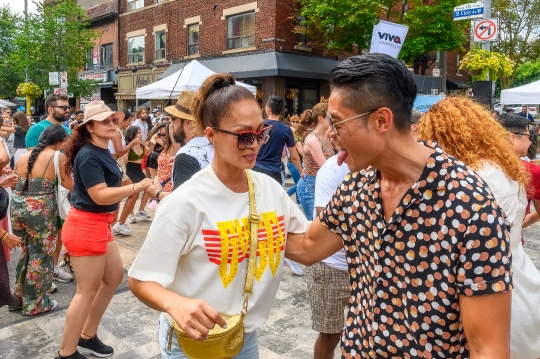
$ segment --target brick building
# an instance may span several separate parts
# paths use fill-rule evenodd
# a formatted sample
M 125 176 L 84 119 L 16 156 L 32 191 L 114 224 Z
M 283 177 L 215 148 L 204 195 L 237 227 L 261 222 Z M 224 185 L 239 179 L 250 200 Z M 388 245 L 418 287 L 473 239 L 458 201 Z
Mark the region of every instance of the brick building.
M 120 44 L 119 57 L 118 92 L 116 96 L 120 108 L 136 108 L 135 89 L 176 72 L 192 59 L 196 59 L 215 72 L 229 72 L 242 81 L 257 87 L 257 98 L 263 103 L 269 95 L 279 95 L 286 99 L 289 111 L 296 113 L 312 107 L 323 98 L 327 98 L 330 91 L 327 79 L 330 71 L 337 63 L 336 59 L 323 57 L 320 52 L 307 47 L 305 36 L 294 32 L 296 21 L 291 0 L 225 0 L 217 2 L 205 0 L 195 0 L 188 2 L 176 0 L 120 0 L 119 31 Z M 163 106 L 166 100 L 153 100 L 150 107 Z
M 119 63 L 118 53 L 119 49 L 118 0 L 105 1 L 101 0 L 78 0 L 78 4 L 84 9 L 91 20 L 91 28 L 95 30 L 99 36 L 96 40 L 94 49 L 90 51 L 87 56 L 87 63 L 83 71 L 79 73 L 79 77 L 99 81 L 99 85 L 90 97 L 80 99 L 80 107 L 84 108 L 85 104 L 94 100 L 102 100 L 109 106 L 115 109 L 117 105 L 115 95 L 118 85 L 117 76 L 115 69 Z

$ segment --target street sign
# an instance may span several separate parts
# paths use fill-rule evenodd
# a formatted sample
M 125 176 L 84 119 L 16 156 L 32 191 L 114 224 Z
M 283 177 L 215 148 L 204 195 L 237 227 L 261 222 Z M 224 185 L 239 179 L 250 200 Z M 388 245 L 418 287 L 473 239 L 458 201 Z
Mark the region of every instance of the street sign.
M 65 89 L 66 87 L 67 89 L 68 85 L 67 72 L 60 72 L 60 86 Z
M 474 30 L 473 34 L 474 36 L 473 41 L 478 42 L 493 41 L 497 40 L 498 36 L 498 18 L 492 19 L 474 20 Z
M 64 88 L 54 88 L 54 93 L 57 94 L 63 95 L 67 95 L 67 90 Z
M 57 72 L 49 72 L 49 85 L 59 85 L 59 73 Z
M 435 77 L 440 77 L 440 69 L 433 69 L 432 72 L 432 76 Z
M 455 7 L 453 15 L 454 21 L 464 20 L 466 19 L 483 18 L 484 14 L 484 2 L 477 2 L 475 3 L 471 3 L 462 5 Z

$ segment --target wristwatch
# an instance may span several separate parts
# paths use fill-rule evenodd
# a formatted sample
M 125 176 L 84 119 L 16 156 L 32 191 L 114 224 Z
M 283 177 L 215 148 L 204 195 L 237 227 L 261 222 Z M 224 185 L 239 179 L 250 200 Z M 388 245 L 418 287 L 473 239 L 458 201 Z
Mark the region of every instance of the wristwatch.
M 160 201 L 159 197 L 160 195 L 163 191 L 162 189 L 158 191 L 156 195 L 155 200 L 158 204 Z

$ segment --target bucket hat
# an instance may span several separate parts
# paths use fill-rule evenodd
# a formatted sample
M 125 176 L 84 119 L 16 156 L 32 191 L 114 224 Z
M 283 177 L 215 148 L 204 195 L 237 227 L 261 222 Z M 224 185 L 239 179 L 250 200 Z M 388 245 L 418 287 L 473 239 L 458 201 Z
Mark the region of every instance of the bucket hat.
M 102 121 L 113 115 L 119 119 L 119 121 L 123 120 L 125 116 L 123 112 L 119 111 L 120 112 L 113 111 L 107 106 L 104 103 L 104 101 L 92 101 L 85 106 L 84 111 L 84 117 L 83 121 L 79 125 L 75 126 L 75 130 L 80 128 L 91 121 Z
M 177 117 L 189 120 L 194 120 L 191 110 L 191 106 L 193 101 L 195 97 L 195 92 L 187 90 L 181 92 L 175 105 L 169 106 L 165 108 L 165 111 L 171 115 Z

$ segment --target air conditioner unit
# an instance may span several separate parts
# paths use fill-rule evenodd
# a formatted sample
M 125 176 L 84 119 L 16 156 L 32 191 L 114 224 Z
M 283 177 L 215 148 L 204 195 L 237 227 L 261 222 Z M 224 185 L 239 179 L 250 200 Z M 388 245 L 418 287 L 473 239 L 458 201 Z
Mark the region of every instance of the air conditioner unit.
M 438 89 L 431 89 L 431 95 L 438 95 L 439 91 Z

